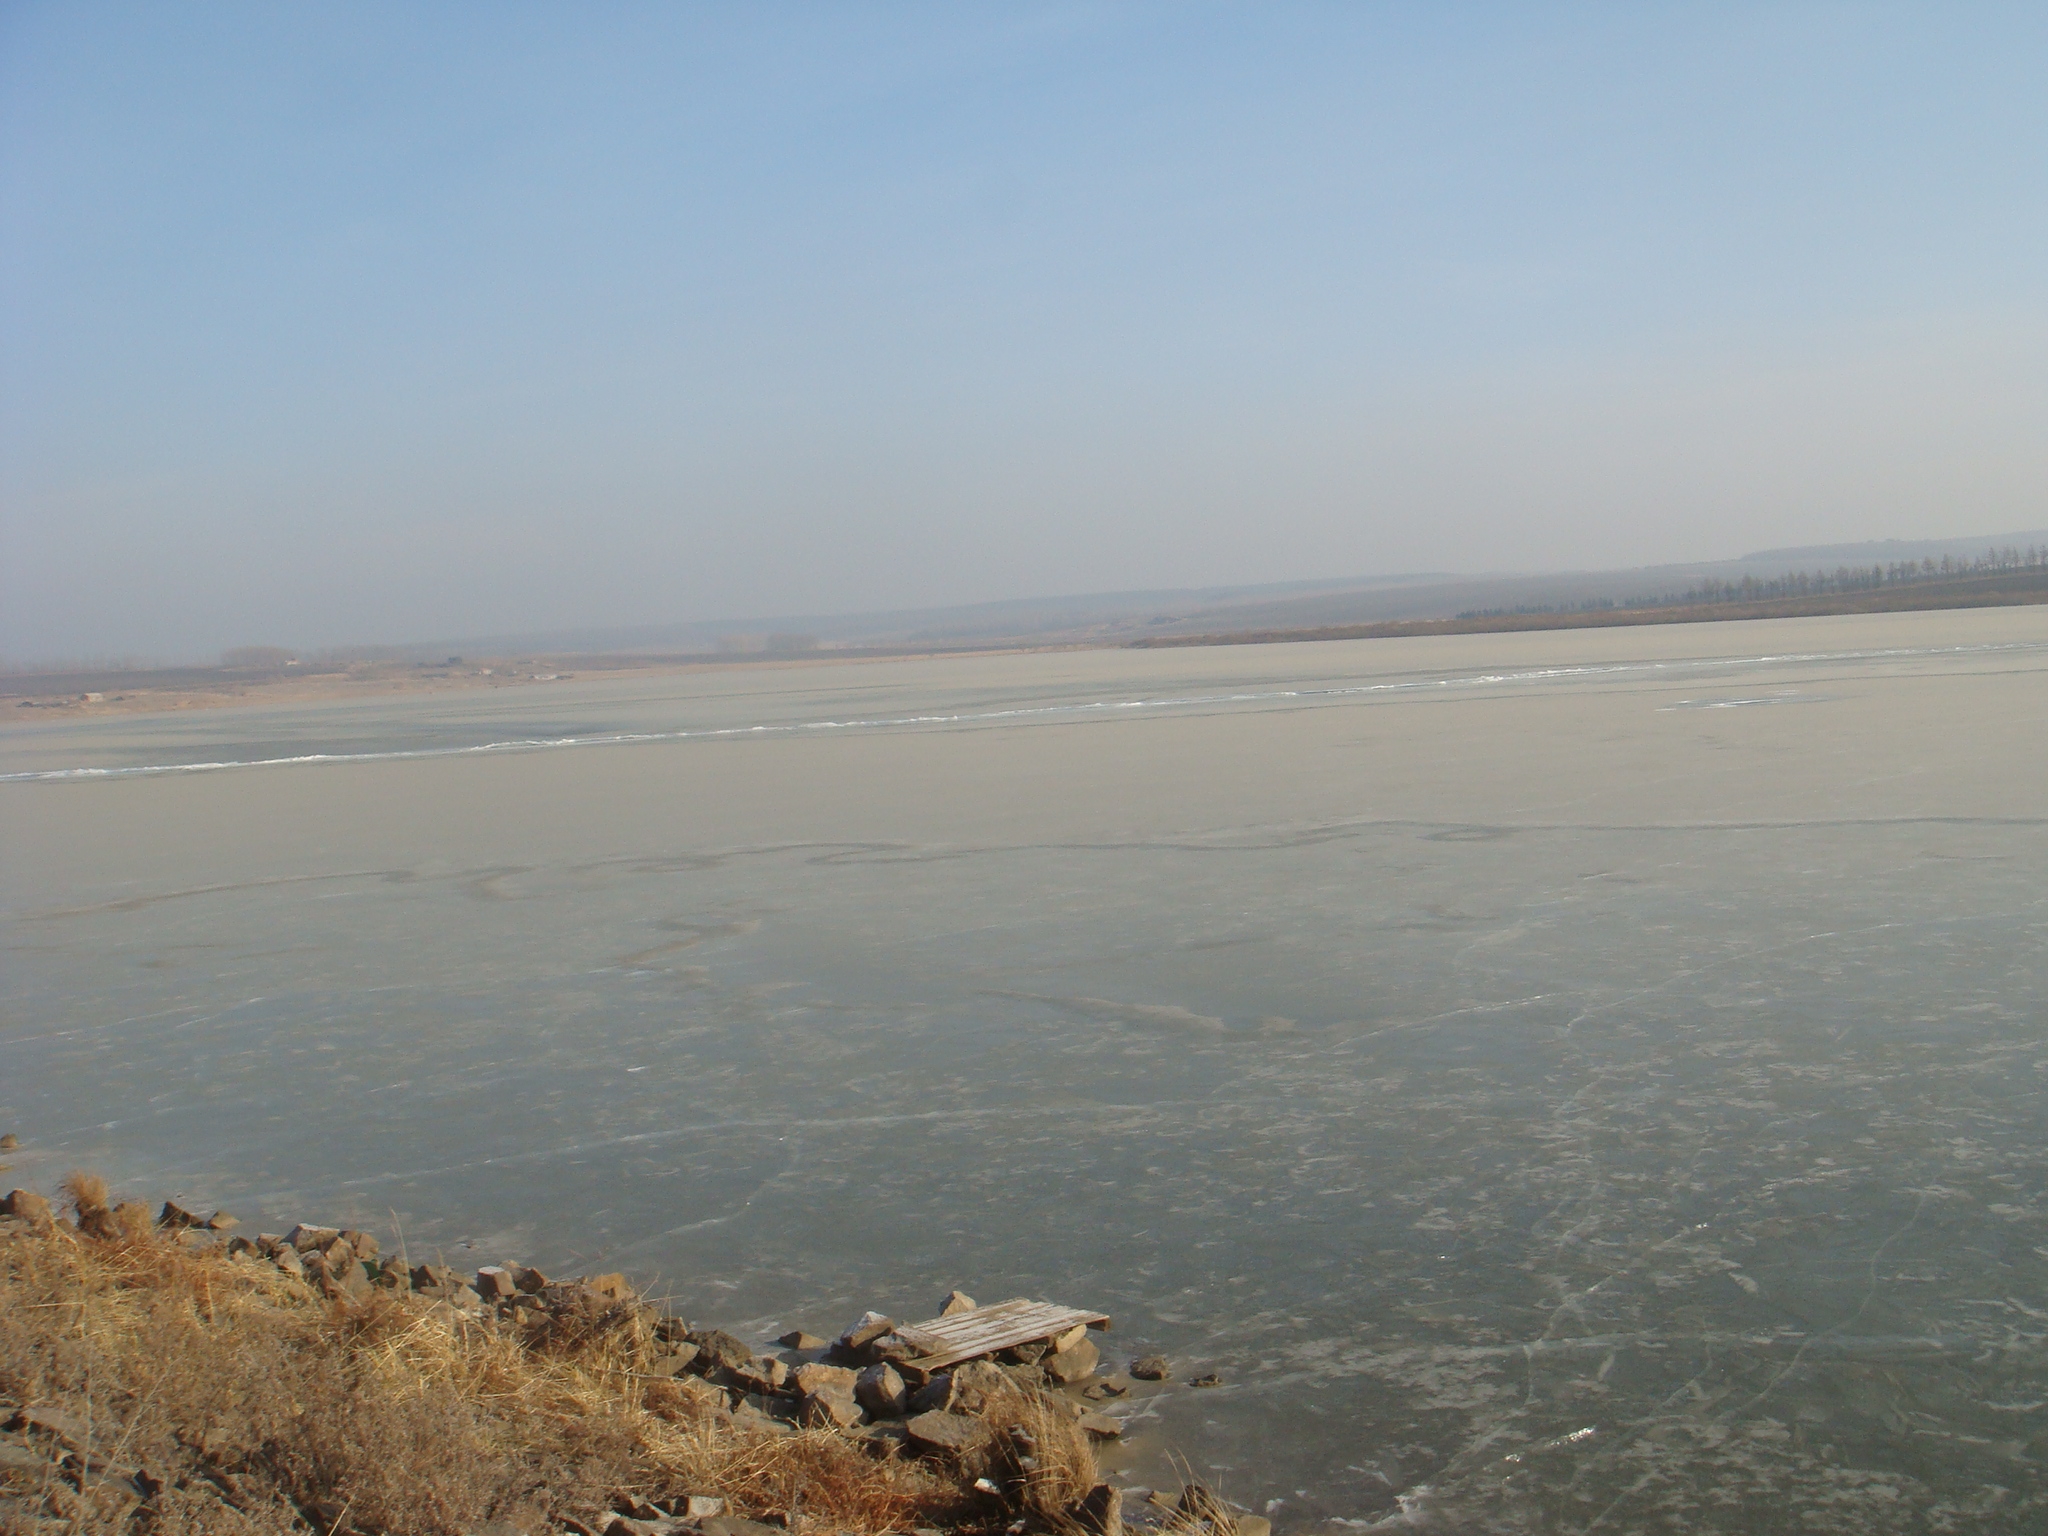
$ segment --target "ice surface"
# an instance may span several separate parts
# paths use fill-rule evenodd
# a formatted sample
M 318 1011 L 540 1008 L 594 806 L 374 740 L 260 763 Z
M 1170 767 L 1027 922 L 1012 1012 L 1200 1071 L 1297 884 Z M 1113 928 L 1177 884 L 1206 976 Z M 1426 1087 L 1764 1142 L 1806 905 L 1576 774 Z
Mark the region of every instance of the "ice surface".
M 20 775 L 318 755 L 355 761 L 4 783 L 6 985 L 0 1119 L 31 1143 L 17 1177 L 95 1163 L 135 1190 L 223 1203 L 245 1217 L 399 1224 L 412 1250 L 658 1274 L 690 1313 L 759 1330 L 831 1330 L 870 1304 L 912 1312 L 947 1290 L 1054 1296 L 1111 1312 L 1110 1345 L 1225 1381 L 1150 1397 L 1127 1460 L 1144 1481 L 1171 1448 L 1288 1530 L 1337 1521 L 1499 1531 L 2036 1530 L 2048 1523 L 2048 983 L 2048 613 L 2025 610 L 1389 642 L 791 667 L 481 695 L 64 723 L 0 733 L 0 772 Z M 494 742 L 626 737 L 641 743 L 472 752 Z

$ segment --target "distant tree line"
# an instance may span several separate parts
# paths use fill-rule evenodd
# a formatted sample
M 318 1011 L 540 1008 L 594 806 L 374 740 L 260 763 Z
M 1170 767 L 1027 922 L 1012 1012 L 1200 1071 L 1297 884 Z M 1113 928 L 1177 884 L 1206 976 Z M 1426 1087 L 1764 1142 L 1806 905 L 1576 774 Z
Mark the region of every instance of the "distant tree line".
M 1458 614 L 1465 618 L 1758 602 L 1870 591 L 2019 572 L 2048 571 L 2048 547 L 2031 544 L 2023 550 L 2011 545 L 1990 549 L 1973 560 L 1948 556 L 1857 566 L 1840 565 L 1834 570 L 1792 571 L 1776 577 L 1745 575 L 1738 579 L 1707 578 L 1681 591 L 1564 603 L 1472 610 Z

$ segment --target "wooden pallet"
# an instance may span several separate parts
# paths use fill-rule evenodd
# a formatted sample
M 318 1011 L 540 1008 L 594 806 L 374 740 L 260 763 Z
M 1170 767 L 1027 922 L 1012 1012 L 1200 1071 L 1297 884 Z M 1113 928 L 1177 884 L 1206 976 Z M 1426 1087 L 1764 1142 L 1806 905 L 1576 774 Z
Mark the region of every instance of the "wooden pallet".
M 1052 1338 L 1078 1325 L 1107 1330 L 1111 1320 L 1102 1314 L 1019 1298 L 911 1325 L 899 1326 L 894 1333 L 921 1352 L 907 1363 L 929 1371 L 1017 1345 Z

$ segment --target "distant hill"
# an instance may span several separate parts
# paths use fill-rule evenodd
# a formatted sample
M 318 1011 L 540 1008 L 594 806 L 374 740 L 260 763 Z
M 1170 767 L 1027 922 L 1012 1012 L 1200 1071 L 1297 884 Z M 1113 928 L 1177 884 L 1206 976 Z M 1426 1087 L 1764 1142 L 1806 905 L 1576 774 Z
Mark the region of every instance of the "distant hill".
M 1465 612 L 1659 597 L 1709 581 L 1778 576 L 1796 570 L 1943 557 L 1974 559 L 1990 548 L 2048 546 L 2048 529 L 1932 540 L 1890 540 L 1757 551 L 1731 560 L 1528 575 L 1427 572 L 1201 588 L 1081 594 L 863 614 L 785 615 L 643 627 L 472 638 L 407 648 L 425 657 L 443 651 L 482 653 L 710 652 L 735 644 L 757 645 L 771 635 L 809 636 L 824 648 L 941 649 L 1004 644 L 1102 643 L 1145 637 L 1449 618 Z

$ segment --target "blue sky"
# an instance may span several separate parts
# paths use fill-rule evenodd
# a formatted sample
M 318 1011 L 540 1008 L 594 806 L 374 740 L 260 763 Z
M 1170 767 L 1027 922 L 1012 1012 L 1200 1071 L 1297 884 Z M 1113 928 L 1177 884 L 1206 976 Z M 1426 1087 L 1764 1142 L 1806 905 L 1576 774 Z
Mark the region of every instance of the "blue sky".
M 59 5 L 16 2 L 0 30 L 0 655 L 201 655 L 235 643 L 327 644 L 1416 569 L 1533 569 L 1721 556 L 1764 545 L 2040 527 L 2048 514 L 2048 12 L 2036 6 L 1847 5 Z

